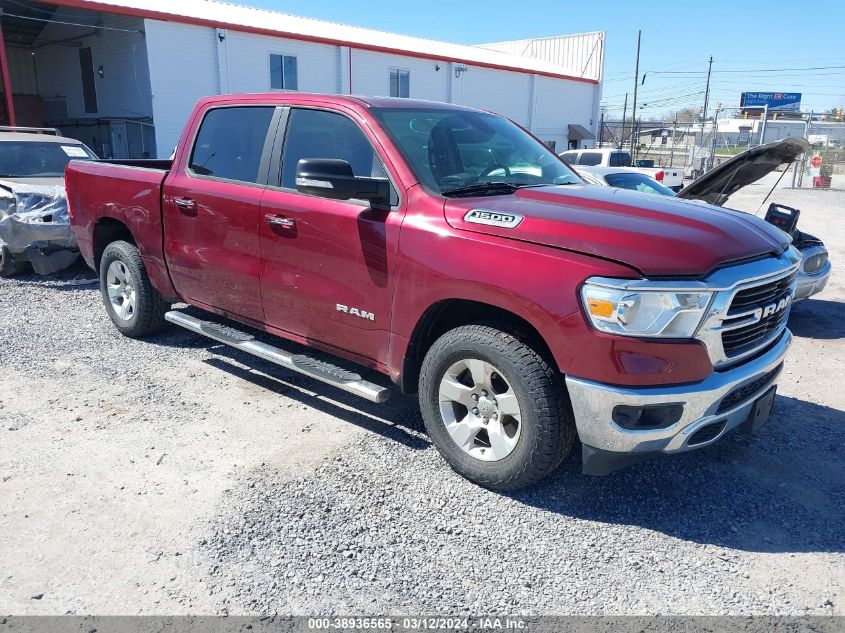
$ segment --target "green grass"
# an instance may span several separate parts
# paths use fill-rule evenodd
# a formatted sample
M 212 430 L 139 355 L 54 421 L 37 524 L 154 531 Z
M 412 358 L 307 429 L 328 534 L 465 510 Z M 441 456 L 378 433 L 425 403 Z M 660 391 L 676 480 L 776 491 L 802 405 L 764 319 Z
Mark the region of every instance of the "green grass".
M 731 156 L 736 155 L 745 151 L 750 148 L 746 147 L 726 147 L 728 148 L 717 147 L 716 151 L 716 155 L 727 155 Z

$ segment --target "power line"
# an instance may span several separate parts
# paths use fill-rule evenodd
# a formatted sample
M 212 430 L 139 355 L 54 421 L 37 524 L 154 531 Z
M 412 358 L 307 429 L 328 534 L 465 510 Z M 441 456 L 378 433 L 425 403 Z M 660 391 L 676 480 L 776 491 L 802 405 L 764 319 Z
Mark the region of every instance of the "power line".
M 798 68 L 760 69 L 736 69 L 712 70 L 713 74 L 718 73 L 722 74 L 727 73 L 776 73 L 798 71 L 802 72 L 806 71 L 815 70 L 845 69 L 845 65 L 834 65 L 832 66 L 823 66 Z M 647 71 L 647 74 L 695 74 L 702 75 L 707 74 L 707 71 L 699 71 L 680 70 L 676 71 Z

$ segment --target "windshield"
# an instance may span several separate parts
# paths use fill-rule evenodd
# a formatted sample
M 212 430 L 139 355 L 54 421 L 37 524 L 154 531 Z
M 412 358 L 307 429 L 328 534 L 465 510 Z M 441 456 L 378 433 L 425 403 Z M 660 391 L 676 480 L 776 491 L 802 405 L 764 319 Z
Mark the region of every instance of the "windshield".
M 671 196 L 676 196 L 675 192 L 661 184 L 652 178 L 642 174 L 634 173 L 617 173 L 605 175 L 605 179 L 610 186 L 655 194 Z
M 80 144 L 26 141 L 0 141 L 0 178 L 41 178 L 62 177 L 68 162 L 74 159 L 92 159 L 97 158 L 88 148 Z
M 478 190 L 479 195 L 499 195 L 513 192 L 517 187 L 528 186 L 566 184 L 581 184 L 580 179 L 549 148 L 503 117 L 475 111 L 441 109 L 386 108 L 374 109 L 374 113 L 410 165 L 418 179 L 426 188 L 442 195 L 459 195 L 460 190 L 470 187 Z M 486 183 L 494 183 L 498 188 L 491 187 L 486 194 L 482 192 Z

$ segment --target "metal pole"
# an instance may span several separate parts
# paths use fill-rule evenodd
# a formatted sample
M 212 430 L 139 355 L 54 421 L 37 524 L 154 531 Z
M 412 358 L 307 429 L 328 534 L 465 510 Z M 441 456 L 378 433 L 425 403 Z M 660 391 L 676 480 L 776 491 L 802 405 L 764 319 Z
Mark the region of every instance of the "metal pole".
M 715 159 L 715 154 L 717 145 L 718 123 L 718 118 L 720 111 L 719 105 L 716 107 L 714 118 L 713 127 L 713 131 L 710 155 L 707 166 L 708 171 L 713 168 Z
M 624 103 L 623 110 L 622 129 L 620 135 L 620 147 L 624 145 L 624 141 L 626 136 L 626 125 L 627 109 L 628 93 L 626 93 Z
M 637 43 L 637 49 L 635 66 L 633 99 L 632 110 L 632 118 L 635 122 L 637 118 L 637 91 L 639 80 L 639 62 L 640 56 L 641 34 L 641 30 L 638 30 Z M 633 156 L 634 140 L 634 136 L 633 136 L 636 126 L 632 126 L 631 146 L 632 154 Z
M 677 120 L 677 114 L 675 114 L 673 118 L 672 132 L 670 152 L 669 165 L 670 168 L 673 167 L 674 143 L 675 144 Z
M 764 104 L 762 121 L 759 145 L 763 145 L 765 142 L 765 136 L 766 126 L 768 115 L 768 104 Z
M 0 73 L 2 73 L 3 89 L 8 117 L 8 123 L 11 127 L 16 125 L 16 121 L 11 82 L 4 36 L 2 28 L 2 22 L 0 22 Z M 0 19 L 2 16 L 2 10 L 0 10 Z
M 639 142 L 639 138 L 638 134 L 640 129 L 641 119 L 636 118 L 636 112 L 634 115 L 632 141 L 631 150 L 632 148 L 632 165 L 638 158 Z M 636 145 L 635 142 L 635 138 L 636 140 Z
M 810 128 L 813 123 L 813 111 L 810 109 L 810 113 L 807 117 L 807 119 L 804 123 L 804 138 L 809 140 L 810 136 Z M 804 170 L 802 169 L 798 174 L 798 188 L 800 189 L 804 182 Z M 807 160 L 809 156 L 805 154 L 804 159 L 801 163 L 802 167 L 807 164 Z
M 798 161 L 796 161 L 794 165 L 792 187 L 796 188 L 796 176 L 797 178 L 797 187 L 800 188 L 803 183 L 803 174 L 804 172 L 803 167 L 806 163 L 808 156 L 805 154 L 803 162 L 801 161 L 802 168 L 799 173 L 798 166 Z M 810 127 L 813 115 L 812 110 L 808 116 L 807 120 L 805 121 L 804 140 L 808 139 Z
M 604 123 L 604 110 L 602 110 L 601 113 L 599 131 L 599 139 L 598 137 L 599 148 L 602 148 L 603 143 Z

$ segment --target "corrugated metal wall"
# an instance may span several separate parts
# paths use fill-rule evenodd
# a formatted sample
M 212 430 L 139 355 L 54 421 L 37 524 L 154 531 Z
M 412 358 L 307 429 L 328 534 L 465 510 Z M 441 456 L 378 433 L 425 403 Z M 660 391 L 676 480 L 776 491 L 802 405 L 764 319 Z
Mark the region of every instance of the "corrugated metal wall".
M 349 91 L 350 78 L 353 93 L 377 96 L 389 95 L 389 70 L 394 67 L 410 71 L 410 97 L 449 102 L 496 111 L 534 129 L 544 141 L 553 141 L 565 150 L 569 124 L 576 123 L 592 129 L 600 85 L 475 66 L 471 64 L 417 58 L 406 55 L 372 51 L 227 30 L 221 32 L 209 27 L 145 20 L 157 147 L 160 158 L 169 155 L 196 100 L 203 96 L 225 92 L 262 92 L 270 90 L 269 54 L 284 54 L 298 57 L 298 90 L 329 93 Z M 569 55 L 570 59 L 589 59 L 589 67 L 600 75 L 603 40 L 589 39 L 590 34 L 553 40 L 569 40 L 535 47 L 559 55 Z M 586 48 L 597 41 L 599 46 L 591 59 Z M 580 47 L 584 48 L 579 58 L 574 52 Z
M 478 46 L 507 53 L 543 60 L 561 67 L 570 75 L 601 81 L 603 66 L 605 32 L 592 32 L 571 35 L 483 44 Z

